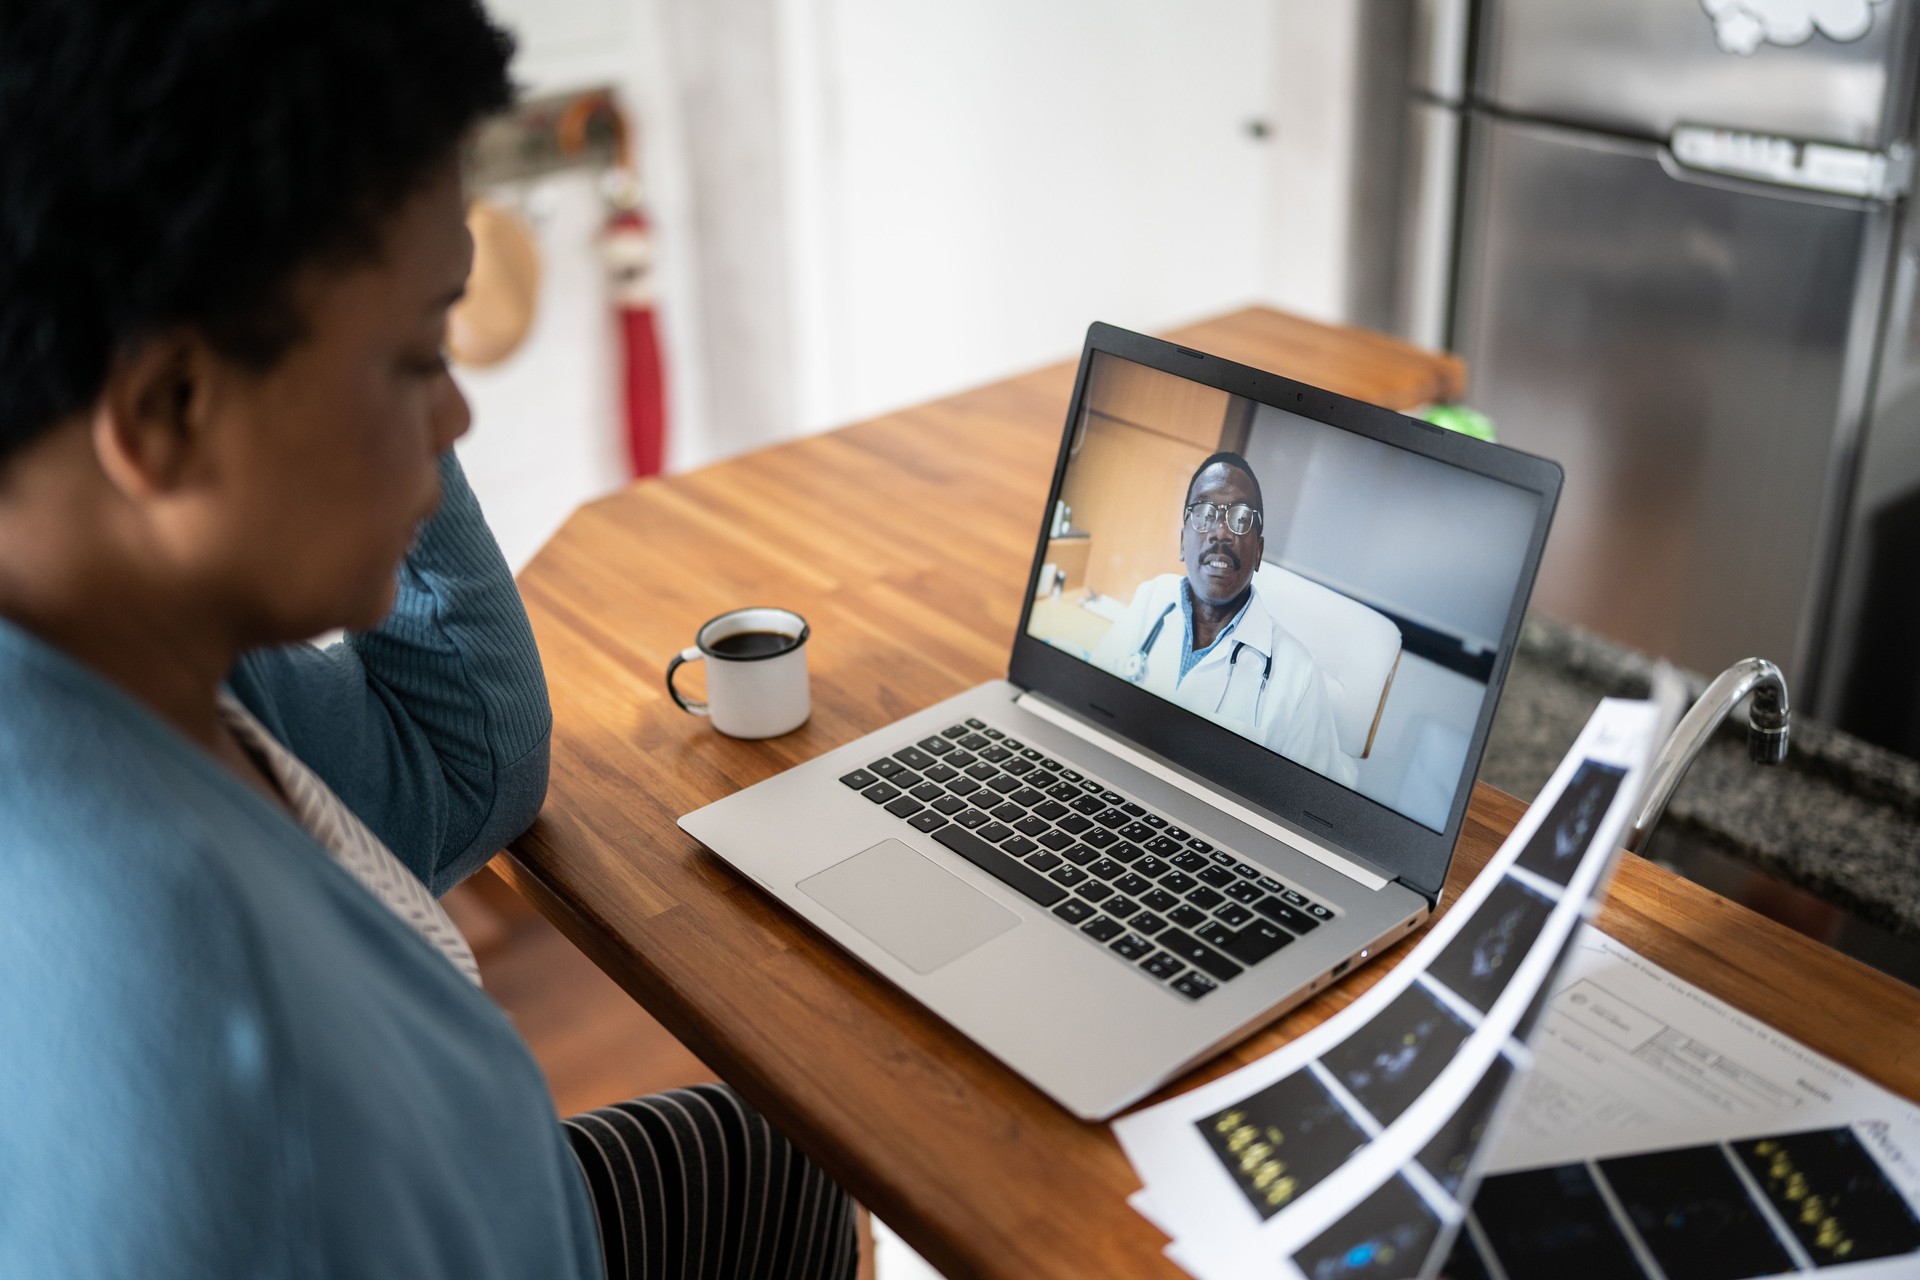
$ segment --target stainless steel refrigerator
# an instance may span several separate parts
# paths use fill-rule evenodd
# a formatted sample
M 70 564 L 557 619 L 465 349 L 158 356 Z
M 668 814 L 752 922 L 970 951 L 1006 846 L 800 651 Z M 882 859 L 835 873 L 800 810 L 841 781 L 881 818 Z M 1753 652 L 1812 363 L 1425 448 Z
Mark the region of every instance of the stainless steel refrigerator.
M 1886 743 L 1920 755 L 1920 339 L 1913 314 L 1920 275 L 1920 219 L 1909 216 L 1916 78 L 1920 75 L 1920 0 L 1860 0 L 1863 29 L 1771 30 L 1738 0 L 1405 0 L 1405 103 L 1392 153 L 1400 170 L 1390 323 L 1416 339 L 1452 346 L 1470 365 L 1470 402 L 1491 414 L 1503 442 L 1562 461 L 1568 482 L 1534 597 L 1537 610 L 1705 672 L 1752 653 L 1782 662 L 1804 707 Z

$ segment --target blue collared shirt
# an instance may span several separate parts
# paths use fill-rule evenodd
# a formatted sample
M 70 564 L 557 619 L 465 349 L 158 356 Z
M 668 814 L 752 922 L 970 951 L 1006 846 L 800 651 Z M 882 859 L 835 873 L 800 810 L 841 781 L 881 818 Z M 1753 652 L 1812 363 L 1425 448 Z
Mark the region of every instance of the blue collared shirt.
M 1209 645 L 1197 651 L 1192 648 L 1193 628 L 1193 612 L 1190 582 L 1183 580 L 1178 596 L 1183 618 L 1180 675 L 1182 679 L 1234 629 L 1245 615 L 1252 601 L 1252 592 L 1248 591 L 1241 607 L 1227 625 L 1221 628 Z

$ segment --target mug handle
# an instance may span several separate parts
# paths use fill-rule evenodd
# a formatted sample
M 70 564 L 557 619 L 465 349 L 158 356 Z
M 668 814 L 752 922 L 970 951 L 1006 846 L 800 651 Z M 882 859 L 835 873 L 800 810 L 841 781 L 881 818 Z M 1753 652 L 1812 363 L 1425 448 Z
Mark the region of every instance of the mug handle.
M 692 714 L 705 716 L 710 714 L 707 701 L 687 700 L 680 694 L 674 684 L 674 673 L 683 665 L 690 662 L 702 660 L 704 656 L 697 646 L 686 648 L 672 658 L 666 670 L 666 682 L 669 693 L 675 702 L 682 710 Z

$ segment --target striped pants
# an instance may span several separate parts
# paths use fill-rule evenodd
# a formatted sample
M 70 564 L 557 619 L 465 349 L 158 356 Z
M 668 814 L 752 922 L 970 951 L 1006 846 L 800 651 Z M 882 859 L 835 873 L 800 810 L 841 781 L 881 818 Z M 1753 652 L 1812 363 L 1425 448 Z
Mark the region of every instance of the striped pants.
M 652 1095 L 571 1117 L 562 1122 L 594 1203 L 608 1280 L 706 1280 L 852 1280 L 859 1260 L 853 1208 L 850 1198 L 726 1085 L 708 1084 Z

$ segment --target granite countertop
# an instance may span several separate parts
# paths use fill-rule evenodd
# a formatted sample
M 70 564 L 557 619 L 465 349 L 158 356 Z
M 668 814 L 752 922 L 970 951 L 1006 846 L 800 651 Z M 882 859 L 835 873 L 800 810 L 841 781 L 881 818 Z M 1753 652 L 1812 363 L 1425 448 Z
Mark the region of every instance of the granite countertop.
M 1920 939 L 1920 763 L 1808 719 L 1795 710 L 1787 762 L 1770 769 L 1746 758 L 1744 714 L 1730 718 L 1700 755 L 1674 795 L 1648 851 L 1661 861 L 1663 848 L 1696 841 L 1793 885 L 1897 936 Z M 1652 659 L 1570 627 L 1529 616 L 1478 775 L 1481 780 L 1529 801 L 1537 794 L 1602 696 L 1644 696 L 1650 685 Z M 1707 679 L 1686 673 L 1696 696 Z

